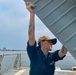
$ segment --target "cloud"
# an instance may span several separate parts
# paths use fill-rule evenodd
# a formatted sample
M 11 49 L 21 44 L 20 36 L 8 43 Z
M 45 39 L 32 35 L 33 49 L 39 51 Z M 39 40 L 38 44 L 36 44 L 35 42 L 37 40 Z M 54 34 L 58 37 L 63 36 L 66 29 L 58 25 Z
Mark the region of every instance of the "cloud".
M 22 9 L 25 9 L 24 4 L 24 3 L 18 0 L 14 1 L 16 0 L 9 1 L 11 0 L 0 0 L 0 5 L 1 3 L 0 8 L 1 8 L 0 11 L 0 30 L 4 29 L 5 30 L 7 31 L 17 29 L 15 28 L 19 28 L 19 29 L 23 27 L 21 26 L 25 27 L 23 26 L 24 24 L 27 25 L 28 15 L 26 10 L 23 11 Z M 21 7 L 20 5 L 21 3 Z M 23 3 L 23 7 L 22 5 Z M 27 15 L 26 16 L 26 14 L 27 14 Z
M 28 23 L 27 23 L 29 16 L 28 17 L 29 14 L 25 7 L 24 2 L 23 1 L 15 0 L 9 1 L 11 0 L 0 0 L 0 47 L 14 48 L 18 49 L 17 48 L 19 49 L 24 48 L 26 47 L 24 46 L 26 41 L 25 42 L 26 39 L 25 38 L 27 34 L 26 32 L 27 32 Z
M 0 0 L 0 45 L 1 49 L 3 47 L 14 49 L 12 48 L 17 49 L 25 49 L 27 43 L 28 37 L 28 33 L 29 19 L 29 12 L 27 10 L 23 0 Z M 54 36 L 47 28 L 37 16 L 36 15 L 35 23 L 36 27 L 35 25 L 36 29 L 34 30 L 36 30 L 36 34 L 34 35 L 36 35 L 36 39 L 37 39 L 42 35 L 47 35 L 52 37 Z

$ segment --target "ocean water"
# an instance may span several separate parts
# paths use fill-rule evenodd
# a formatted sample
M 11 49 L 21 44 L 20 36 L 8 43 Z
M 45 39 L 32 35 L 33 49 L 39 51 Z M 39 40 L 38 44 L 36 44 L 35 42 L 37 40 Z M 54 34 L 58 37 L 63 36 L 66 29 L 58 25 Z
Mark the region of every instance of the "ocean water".
M 26 51 L 0 51 L 0 55 L 3 54 L 3 58 L 1 64 L 0 74 L 1 73 L 7 71 L 10 69 L 12 69 L 14 67 L 14 63 L 18 53 L 19 55 L 20 53 L 20 57 L 18 58 L 18 62 L 16 66 L 17 67 L 29 67 L 30 63 L 28 56 Z M 72 69 L 72 67 L 76 67 L 76 60 L 69 54 L 67 54 L 65 58 L 63 60 L 56 62 L 56 66 L 61 68 L 62 69 Z

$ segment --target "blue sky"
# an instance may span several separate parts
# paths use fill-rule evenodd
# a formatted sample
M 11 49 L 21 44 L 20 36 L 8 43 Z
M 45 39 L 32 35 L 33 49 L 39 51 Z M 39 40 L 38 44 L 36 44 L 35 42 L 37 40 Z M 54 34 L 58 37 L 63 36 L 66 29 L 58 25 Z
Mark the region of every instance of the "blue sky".
M 29 12 L 27 10 L 23 0 L 0 0 L 0 47 L 1 49 L 5 47 L 8 49 L 18 49 L 22 50 L 26 49 L 26 46 L 28 38 L 28 33 L 29 19 Z M 36 29 L 36 33 L 35 31 L 36 37 L 36 41 L 40 36 L 45 35 L 46 35 L 53 38 L 54 37 L 55 37 L 46 27 L 38 18 L 37 15 L 35 19 Z M 61 46 L 61 44 L 58 40 L 58 42 L 54 47 L 54 49 L 59 49 Z

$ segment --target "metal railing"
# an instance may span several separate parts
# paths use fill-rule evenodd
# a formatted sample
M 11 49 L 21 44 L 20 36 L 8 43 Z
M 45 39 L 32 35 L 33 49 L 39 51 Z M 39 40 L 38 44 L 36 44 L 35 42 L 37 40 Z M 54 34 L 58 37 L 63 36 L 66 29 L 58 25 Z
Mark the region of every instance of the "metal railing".
M 29 63 L 29 61 L 28 57 L 26 53 L 13 53 L 9 54 L 0 54 L 0 74 L 4 72 L 9 70 L 9 69 L 23 67 L 28 67 Z

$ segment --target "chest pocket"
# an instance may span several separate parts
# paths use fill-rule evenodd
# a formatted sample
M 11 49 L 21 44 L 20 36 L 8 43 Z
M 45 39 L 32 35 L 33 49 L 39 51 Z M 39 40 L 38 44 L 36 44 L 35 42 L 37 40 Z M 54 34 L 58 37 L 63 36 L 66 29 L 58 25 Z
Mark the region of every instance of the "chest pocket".
M 53 58 L 52 57 L 53 54 L 51 52 L 48 56 L 48 63 L 47 61 L 48 67 L 48 75 L 51 75 L 49 74 L 53 75 L 55 70 L 55 62 Z
M 48 65 L 51 66 L 55 65 L 55 62 L 52 57 L 53 55 L 51 52 L 48 56 Z

